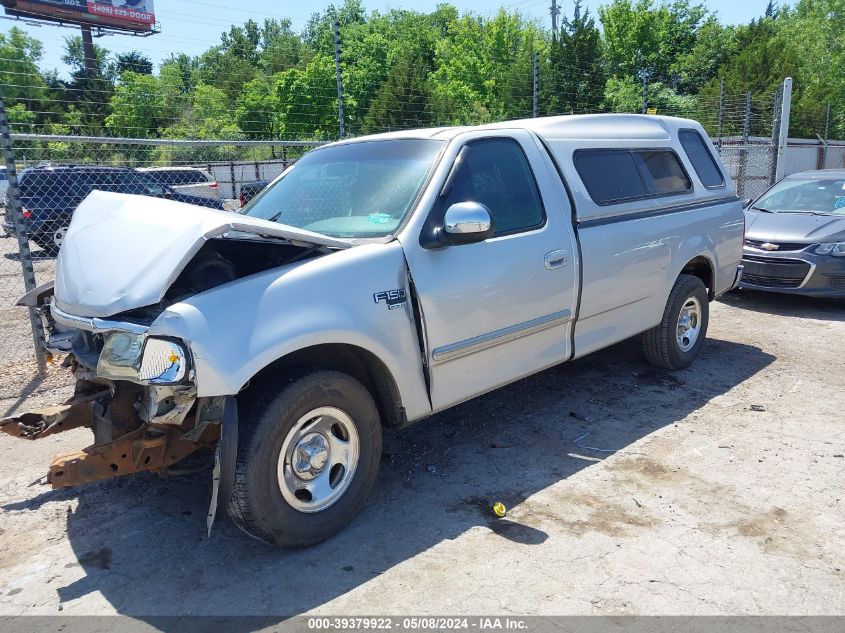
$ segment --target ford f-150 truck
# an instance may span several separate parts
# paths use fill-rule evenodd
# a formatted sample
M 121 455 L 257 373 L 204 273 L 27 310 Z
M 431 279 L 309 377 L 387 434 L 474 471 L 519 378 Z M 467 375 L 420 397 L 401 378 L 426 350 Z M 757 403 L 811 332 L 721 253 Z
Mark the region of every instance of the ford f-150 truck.
M 7 434 L 33 439 L 83 425 L 92 428 L 95 442 L 84 451 L 58 456 L 49 467 L 48 483 L 61 487 L 142 471 L 164 471 L 198 449 L 215 450 L 214 484 L 207 528 L 223 508 L 248 534 L 279 545 L 302 546 L 319 542 L 342 528 L 363 505 L 379 468 L 382 434 L 549 367 L 640 334 L 647 359 L 668 370 L 689 367 L 703 346 L 708 325 L 708 303 L 740 281 L 744 214 L 728 174 L 698 123 L 683 119 L 634 115 L 590 115 L 514 121 L 492 125 L 407 131 L 345 140 L 306 153 L 237 215 L 166 200 L 94 191 L 77 209 L 59 252 L 55 283 L 34 289 L 21 301 L 40 310 L 49 333 L 48 346 L 78 378 L 74 397 L 63 406 L 21 414 L 2 422 Z

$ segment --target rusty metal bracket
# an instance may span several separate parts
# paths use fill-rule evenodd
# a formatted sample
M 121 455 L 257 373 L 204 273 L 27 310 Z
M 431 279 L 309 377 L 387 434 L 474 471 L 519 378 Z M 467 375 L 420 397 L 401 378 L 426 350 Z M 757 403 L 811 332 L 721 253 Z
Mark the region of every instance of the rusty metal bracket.
M 0 420 L 0 431 L 16 437 L 33 440 L 79 427 L 90 426 L 94 417 L 94 409 L 97 400 L 109 396 L 111 392 L 107 389 L 95 393 L 76 396 L 63 405 L 47 407 L 13 416 Z
M 191 416 L 181 426 L 165 425 L 145 425 L 111 442 L 93 445 L 81 451 L 63 454 L 56 457 L 50 466 L 47 481 L 54 488 L 62 488 L 144 471 L 160 471 L 176 463 L 199 448 L 212 446 L 218 438 L 217 427 L 212 425 L 196 442 L 184 439 L 185 430 L 193 425 L 194 421 Z

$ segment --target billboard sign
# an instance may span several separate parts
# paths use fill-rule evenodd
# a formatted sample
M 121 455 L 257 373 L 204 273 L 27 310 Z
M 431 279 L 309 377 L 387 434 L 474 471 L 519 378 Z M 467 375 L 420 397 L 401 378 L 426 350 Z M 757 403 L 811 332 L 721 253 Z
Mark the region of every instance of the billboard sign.
M 104 27 L 105 28 L 142 32 L 152 31 L 155 24 L 155 17 L 153 0 L 0 0 L 8 15 Z

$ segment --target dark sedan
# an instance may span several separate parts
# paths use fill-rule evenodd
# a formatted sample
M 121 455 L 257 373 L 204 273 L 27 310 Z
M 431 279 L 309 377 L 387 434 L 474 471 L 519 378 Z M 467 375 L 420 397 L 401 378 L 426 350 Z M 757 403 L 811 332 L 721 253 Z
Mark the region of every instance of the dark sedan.
M 775 292 L 830 297 L 845 298 L 845 170 L 821 170 L 796 173 L 781 180 L 746 208 L 746 231 L 743 255 L 744 272 L 741 287 Z
M 94 189 L 106 191 L 158 197 L 223 210 L 222 202 L 208 197 L 184 194 L 158 182 L 152 175 L 127 168 L 98 166 L 50 166 L 25 169 L 19 177 L 19 188 L 23 219 L 23 227 L 28 237 L 51 255 L 55 255 L 58 251 L 74 211 L 84 198 Z M 11 218 L 7 215 L 2 225 L 7 234 L 14 235 L 15 229 Z

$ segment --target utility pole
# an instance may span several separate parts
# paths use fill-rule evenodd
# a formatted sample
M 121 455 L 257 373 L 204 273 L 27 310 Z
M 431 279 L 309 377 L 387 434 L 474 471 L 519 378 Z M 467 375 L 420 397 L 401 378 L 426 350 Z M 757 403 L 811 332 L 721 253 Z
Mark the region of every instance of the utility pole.
M 536 118 L 538 115 L 538 93 L 539 71 L 539 54 L 536 50 L 533 55 L 533 89 L 532 116 Z
M 333 25 L 333 33 L 336 69 L 337 92 L 338 98 L 338 109 L 339 131 L 340 138 L 345 138 L 346 133 L 345 126 L 345 121 L 343 101 L 343 92 L 341 58 L 339 22 L 335 21 Z
M 96 74 L 96 62 L 95 51 L 93 43 L 91 27 L 88 25 L 81 25 L 81 36 L 83 48 L 84 61 L 87 77 L 90 79 L 94 79 Z
M 557 0 L 551 0 L 550 14 L 551 14 L 553 36 L 556 38 L 558 33 L 558 17 L 560 10 L 558 7 Z

